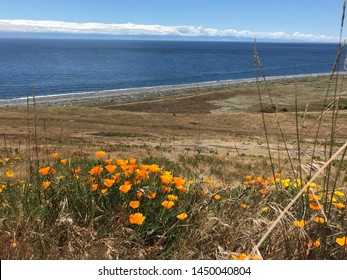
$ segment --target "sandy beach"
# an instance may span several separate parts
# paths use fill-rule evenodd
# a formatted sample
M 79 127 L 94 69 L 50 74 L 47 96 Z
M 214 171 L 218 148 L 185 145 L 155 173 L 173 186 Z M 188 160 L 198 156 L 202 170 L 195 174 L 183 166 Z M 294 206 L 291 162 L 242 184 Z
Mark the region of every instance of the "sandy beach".
M 172 95 L 188 93 L 212 91 L 217 91 L 229 88 L 234 85 L 240 85 L 252 83 L 256 82 L 256 78 L 250 78 L 246 79 L 228 80 L 197 83 L 162 86 L 135 88 L 111 90 L 97 91 L 78 93 L 71 93 L 55 95 L 39 96 L 34 97 L 36 106 L 57 106 L 83 104 L 95 102 L 126 102 L 138 100 L 162 98 L 161 97 Z M 29 101 L 27 98 L 7 99 L 0 99 L 0 107 L 23 107 L 27 106 L 27 101 L 31 106 L 33 103 L 33 97 L 29 97 Z M 324 73 L 320 74 L 307 74 L 301 75 L 281 76 L 267 77 L 268 81 L 286 80 L 290 81 L 298 79 L 319 77 L 328 75 L 328 73 Z

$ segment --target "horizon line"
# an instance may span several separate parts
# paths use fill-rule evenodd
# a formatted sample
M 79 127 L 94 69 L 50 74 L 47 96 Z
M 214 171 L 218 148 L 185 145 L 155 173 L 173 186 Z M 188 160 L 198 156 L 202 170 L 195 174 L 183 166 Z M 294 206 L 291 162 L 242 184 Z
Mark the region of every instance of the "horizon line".
M 7 39 L 50 40 L 89 40 L 120 41 L 152 41 L 193 42 L 198 42 L 243 43 L 254 43 L 254 39 L 249 38 L 245 38 L 241 39 L 236 37 L 220 37 L 216 38 L 212 37 L 188 37 L 190 36 L 182 37 L 174 36 L 152 35 L 143 36 L 137 35 L 109 35 L 91 34 L 87 35 L 83 34 L 54 33 L 39 33 L 39 34 L 15 32 L 8 32 L 11 36 L 6 36 L 5 37 L 6 33 L 0 31 L 0 39 Z M 277 43 L 300 44 L 339 44 L 339 41 L 307 41 L 284 39 L 275 39 L 263 38 L 259 39 L 257 37 L 256 43 Z M 19 33 L 23 36 L 18 36 Z

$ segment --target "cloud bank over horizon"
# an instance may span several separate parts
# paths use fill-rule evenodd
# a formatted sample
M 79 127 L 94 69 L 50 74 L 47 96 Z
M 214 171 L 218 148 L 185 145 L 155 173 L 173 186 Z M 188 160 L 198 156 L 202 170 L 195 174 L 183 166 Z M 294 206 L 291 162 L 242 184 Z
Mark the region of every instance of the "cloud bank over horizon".
M 290 34 L 283 32 L 254 32 L 247 30 L 224 29 L 224 30 L 199 26 L 191 26 L 187 25 L 177 26 L 151 25 L 129 23 L 117 24 L 110 24 L 90 22 L 86 23 L 55 21 L 16 20 L 6 20 L 0 20 L 0 32 L 56 33 L 77 34 L 110 35 L 137 35 L 160 36 L 200 37 L 225 37 L 248 38 L 252 39 L 256 37 L 260 39 L 290 40 L 320 42 L 337 42 L 339 38 L 332 36 L 312 34 L 307 34 L 296 32 Z

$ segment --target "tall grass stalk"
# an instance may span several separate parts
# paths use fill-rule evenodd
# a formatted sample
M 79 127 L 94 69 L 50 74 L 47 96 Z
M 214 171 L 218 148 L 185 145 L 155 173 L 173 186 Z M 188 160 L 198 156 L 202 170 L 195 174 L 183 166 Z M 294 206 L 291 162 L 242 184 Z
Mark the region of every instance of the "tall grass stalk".
M 271 225 L 262 237 L 254 247 L 251 254 L 253 254 L 257 252 L 260 248 L 263 243 L 269 235 L 289 211 L 289 210 L 295 203 L 304 193 L 308 188 L 310 184 L 314 182 L 317 178 L 332 162 L 339 154 L 343 152 L 343 156 L 345 155 L 345 151 L 347 148 L 347 142 L 335 152 L 328 161 L 327 160 L 324 164 L 312 177 L 302 188 L 297 194 L 283 210 L 282 212 Z
M 272 169 L 273 176 L 275 177 L 275 169 L 272 158 L 271 154 L 271 150 L 269 144 L 269 137 L 266 128 L 266 123 L 265 116 L 263 108 L 263 103 L 260 89 L 259 70 L 262 76 L 262 80 L 265 85 L 267 94 L 270 100 L 271 107 L 277 107 L 273 102 L 271 93 L 268 85 L 263 67 L 257 50 L 256 40 L 255 38 L 254 45 L 254 62 L 256 74 L 256 81 L 260 107 L 264 129 L 265 136 L 267 145 L 268 153 Z M 284 146 L 285 150 L 287 154 L 287 159 L 290 164 L 293 174 L 295 171 L 293 164 L 292 159 L 289 153 L 289 151 L 282 127 L 279 120 L 277 109 L 275 113 L 276 119 L 277 127 L 280 133 Z M 279 171 L 280 171 L 282 167 L 278 167 Z
M 266 82 L 265 76 L 259 56 L 256 47 L 256 39 L 254 42 L 254 63 L 256 70 L 256 76 L 257 88 L 262 119 L 265 136 L 265 137 L 267 148 L 269 159 L 271 165 L 272 171 L 273 176 L 275 177 L 275 169 L 273 161 L 270 147 L 269 143 L 269 139 L 267 131 L 267 124 L 265 119 L 264 110 L 264 109 L 260 87 L 259 78 L 259 74 L 258 72 L 260 68 L 260 70 L 267 89 L 267 92 L 270 93 L 270 92 Z M 270 94 L 269 95 L 271 102 L 271 104 L 273 104 L 272 99 Z
M 36 157 L 37 167 L 39 166 L 39 151 L 38 146 L 39 148 L 38 142 L 38 138 L 37 125 L 38 127 L 37 121 L 38 123 L 36 108 L 36 101 L 35 90 L 35 86 L 32 91 L 33 105 L 34 124 L 34 130 L 35 148 L 35 153 Z
M 27 143 L 28 159 L 32 158 L 31 157 L 31 141 L 30 122 L 30 107 L 29 92 L 27 92 L 26 105 L 26 111 L 27 129 Z

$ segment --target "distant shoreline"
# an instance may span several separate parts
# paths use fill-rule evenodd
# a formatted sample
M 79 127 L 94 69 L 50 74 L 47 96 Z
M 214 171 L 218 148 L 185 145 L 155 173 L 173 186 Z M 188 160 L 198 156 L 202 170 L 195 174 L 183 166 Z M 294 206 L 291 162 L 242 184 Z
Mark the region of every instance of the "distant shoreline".
M 132 101 L 145 98 L 153 98 L 182 93 L 201 91 L 220 90 L 229 87 L 233 85 L 255 83 L 257 78 L 242 78 L 244 79 L 225 80 L 184 84 L 159 86 L 121 89 L 96 91 L 76 93 L 71 93 L 41 96 L 35 96 L 35 106 L 58 106 L 75 105 L 96 102 L 117 102 Z M 9 107 L 26 107 L 29 100 L 29 106 L 33 106 L 33 97 L 29 97 L 29 99 L 22 97 L 23 98 L 7 99 L 0 99 L 0 108 Z M 282 76 L 272 76 L 266 77 L 267 81 L 286 80 L 292 80 L 304 78 L 313 78 L 327 76 L 331 73 L 317 73 L 313 74 L 306 74 Z

